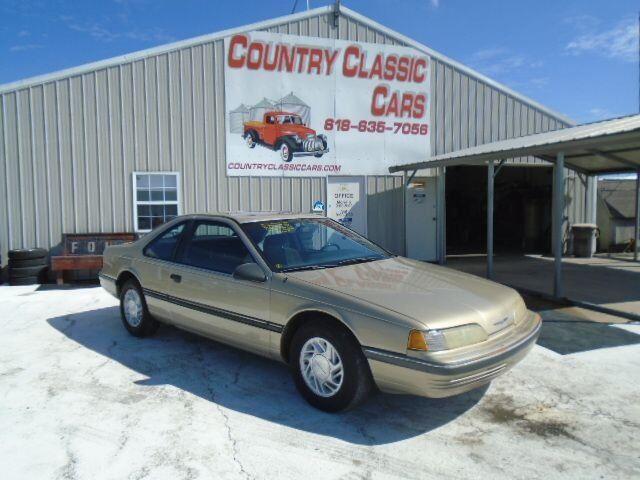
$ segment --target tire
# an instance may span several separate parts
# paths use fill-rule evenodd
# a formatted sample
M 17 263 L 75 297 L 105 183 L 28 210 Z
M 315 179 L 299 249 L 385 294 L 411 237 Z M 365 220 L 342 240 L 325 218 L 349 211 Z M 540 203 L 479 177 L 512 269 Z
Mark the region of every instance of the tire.
M 12 265 L 8 270 L 9 278 L 15 278 L 34 277 L 38 278 L 44 271 L 46 268 L 46 266 L 36 266 L 17 268 Z
M 123 286 L 120 293 L 120 310 L 123 323 L 128 332 L 137 337 L 145 337 L 153 334 L 157 331 L 159 324 L 149 313 L 144 295 L 137 281 L 130 279 Z M 128 302 L 138 303 L 134 306 Z M 137 310 L 133 309 L 137 306 Z
M 48 254 L 47 250 L 39 248 L 33 248 L 29 249 L 25 249 L 11 250 L 8 253 L 8 258 L 11 260 L 19 260 L 38 259 L 45 258 Z
M 374 384 L 368 364 L 359 344 L 345 327 L 334 322 L 318 320 L 304 324 L 294 335 L 290 347 L 290 366 L 296 387 L 305 400 L 314 407 L 327 412 L 337 412 L 353 408 L 365 401 L 373 389 Z M 321 382 L 322 378 L 314 377 L 319 381 L 313 386 L 313 376 L 302 374 L 306 367 L 310 373 L 316 372 L 332 380 L 333 384 Z M 328 373 L 332 365 L 335 366 L 339 360 L 341 364 L 342 375 Z M 331 353 L 331 349 L 327 347 L 327 342 L 337 353 L 337 357 Z M 315 361 L 313 357 L 322 357 Z M 310 351 L 321 352 L 311 354 Z
M 245 139 L 247 146 L 251 149 L 255 148 L 257 141 L 256 135 L 251 131 L 250 131 L 245 134 Z
M 280 153 L 281 158 L 286 164 L 292 161 L 295 148 L 291 141 L 285 138 L 280 144 L 278 149 Z
M 29 277 L 11 278 L 9 280 L 9 285 L 13 286 L 30 285 L 35 285 L 39 284 L 39 279 L 35 276 L 31 276 L 33 277 Z
M 42 258 L 29 259 L 19 260 L 12 260 L 8 263 L 10 268 L 21 268 L 28 267 L 43 266 L 47 266 L 47 261 L 46 257 Z
M 327 143 L 325 139 L 324 138 L 320 139 L 322 140 L 323 147 L 323 151 L 327 149 Z M 317 158 L 321 158 L 322 157 L 324 153 L 316 153 L 313 155 Z

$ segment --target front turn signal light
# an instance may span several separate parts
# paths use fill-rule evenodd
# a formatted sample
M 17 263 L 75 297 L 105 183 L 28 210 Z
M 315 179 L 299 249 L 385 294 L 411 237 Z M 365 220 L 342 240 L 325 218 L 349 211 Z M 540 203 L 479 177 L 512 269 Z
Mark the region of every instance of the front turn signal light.
M 418 330 L 411 330 L 409 335 L 407 347 L 410 350 L 423 351 L 427 351 L 428 348 L 423 332 Z

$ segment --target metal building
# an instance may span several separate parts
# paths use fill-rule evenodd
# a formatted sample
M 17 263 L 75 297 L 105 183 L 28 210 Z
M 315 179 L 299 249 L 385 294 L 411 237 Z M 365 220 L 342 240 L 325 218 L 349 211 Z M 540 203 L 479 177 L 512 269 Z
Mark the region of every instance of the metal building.
M 431 59 L 431 153 L 435 155 L 491 141 L 569 126 L 572 121 L 403 35 L 393 31 L 345 7 L 336 5 L 299 13 L 0 86 L 0 243 L 3 263 L 8 249 L 31 247 L 53 247 L 59 244 L 63 233 L 134 231 L 139 222 L 134 211 L 134 172 L 177 172 L 177 186 L 164 183 L 165 190 L 175 188 L 176 210 L 180 213 L 215 211 L 311 211 L 314 200 L 327 198 L 327 178 L 228 177 L 225 168 L 225 109 L 224 38 L 236 33 L 255 31 L 281 32 L 293 35 L 412 47 Z M 367 236 L 392 251 L 405 254 L 408 240 L 405 236 L 405 177 L 394 175 L 369 175 L 365 177 Z M 566 187 L 568 223 L 585 221 L 590 213 L 586 180 L 570 170 Z M 444 185 L 438 185 L 437 256 L 442 257 L 445 251 L 445 224 Z M 512 160 L 512 164 L 533 165 L 542 162 L 528 158 Z M 149 222 L 164 215 L 150 209 Z M 431 177 L 437 172 L 420 172 L 418 176 Z M 161 176 L 143 180 L 163 182 Z

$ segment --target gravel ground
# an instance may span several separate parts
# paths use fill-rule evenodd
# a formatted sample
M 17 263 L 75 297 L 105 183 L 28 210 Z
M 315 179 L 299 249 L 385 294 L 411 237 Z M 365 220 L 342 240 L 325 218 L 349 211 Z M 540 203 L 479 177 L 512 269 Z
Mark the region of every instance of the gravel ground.
M 640 477 L 640 325 L 589 324 L 553 311 L 542 312 L 546 321 L 540 343 L 521 364 L 486 388 L 443 401 L 379 394 L 359 409 L 346 414 L 330 415 L 313 410 L 297 395 L 285 366 L 166 326 L 154 337 L 142 340 L 129 336 L 122 326 L 115 300 L 98 288 L 37 290 L 33 287 L 0 287 L 0 461 L 3 479 L 200 478 L 345 478 L 636 478 Z

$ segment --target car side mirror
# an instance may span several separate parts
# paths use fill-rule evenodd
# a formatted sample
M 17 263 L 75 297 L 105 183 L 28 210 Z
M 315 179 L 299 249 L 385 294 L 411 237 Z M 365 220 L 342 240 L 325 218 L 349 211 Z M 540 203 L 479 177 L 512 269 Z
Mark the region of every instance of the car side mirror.
M 265 282 L 267 278 L 262 268 L 255 263 L 245 263 L 240 265 L 234 270 L 233 275 L 233 279 L 245 280 L 255 282 Z

